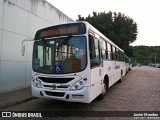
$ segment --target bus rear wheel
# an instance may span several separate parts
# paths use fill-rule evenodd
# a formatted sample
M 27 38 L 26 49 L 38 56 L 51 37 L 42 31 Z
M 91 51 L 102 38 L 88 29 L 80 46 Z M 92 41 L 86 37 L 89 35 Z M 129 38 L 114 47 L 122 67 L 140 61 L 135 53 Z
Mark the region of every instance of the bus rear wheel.
M 119 80 L 118 79 L 117 83 L 122 83 L 123 75 L 123 71 L 121 71 L 121 76 Z

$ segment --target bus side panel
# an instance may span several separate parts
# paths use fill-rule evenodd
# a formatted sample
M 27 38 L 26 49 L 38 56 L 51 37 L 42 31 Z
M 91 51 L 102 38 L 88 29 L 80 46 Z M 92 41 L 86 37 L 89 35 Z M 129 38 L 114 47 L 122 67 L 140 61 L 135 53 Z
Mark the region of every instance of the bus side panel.
M 123 73 L 122 75 L 123 77 L 126 73 L 126 66 L 124 62 L 123 62 L 121 66 L 121 69 Z
M 119 61 L 116 61 L 115 72 L 115 82 L 117 82 L 121 77 L 121 73 L 122 67 L 124 63 Z
M 104 61 L 103 74 L 103 76 L 108 75 L 109 81 L 109 87 L 113 85 L 116 81 L 115 70 L 115 61 Z
M 104 61 L 103 64 L 104 62 L 104 66 L 102 68 L 102 78 L 104 78 L 106 74 L 107 76 L 108 74 L 109 82 L 109 88 L 111 86 L 118 81 L 121 77 L 121 69 L 123 72 L 123 77 L 125 75 L 126 67 L 125 68 L 125 63 L 124 62 L 116 61 Z

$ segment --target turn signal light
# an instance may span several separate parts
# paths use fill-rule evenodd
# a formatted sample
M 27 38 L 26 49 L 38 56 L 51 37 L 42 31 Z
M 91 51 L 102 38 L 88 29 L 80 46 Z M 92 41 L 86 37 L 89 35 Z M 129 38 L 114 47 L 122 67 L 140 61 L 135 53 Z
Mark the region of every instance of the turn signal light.
M 87 81 L 87 78 L 83 78 L 84 81 Z

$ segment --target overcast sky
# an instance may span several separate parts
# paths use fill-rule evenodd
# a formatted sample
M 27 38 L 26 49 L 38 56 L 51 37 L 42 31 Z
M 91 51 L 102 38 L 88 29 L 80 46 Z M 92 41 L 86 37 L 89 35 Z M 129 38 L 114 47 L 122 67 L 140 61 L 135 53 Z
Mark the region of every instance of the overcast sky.
M 155 46 L 160 46 L 160 0 L 46 0 L 49 1 L 54 6 L 60 10 L 68 16 L 74 20 L 77 20 L 79 15 L 86 17 L 90 14 L 92 15 L 93 11 L 98 12 L 105 12 L 103 11 L 110 12 L 108 11 L 115 12 L 119 12 L 123 13 L 127 16 L 131 17 L 138 25 L 138 35 L 136 41 L 131 45 L 140 45 Z

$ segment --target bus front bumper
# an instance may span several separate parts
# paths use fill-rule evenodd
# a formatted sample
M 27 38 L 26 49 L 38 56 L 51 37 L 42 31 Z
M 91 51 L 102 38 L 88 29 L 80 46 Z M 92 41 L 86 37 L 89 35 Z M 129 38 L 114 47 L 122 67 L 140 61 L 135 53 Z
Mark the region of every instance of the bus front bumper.
M 32 84 L 32 96 L 40 98 L 46 98 L 60 100 L 72 102 L 77 102 L 88 103 L 92 102 L 90 100 L 89 87 L 84 87 L 83 89 L 79 90 L 68 90 L 70 91 L 66 90 L 68 91 L 60 90 L 58 90 L 46 89 L 34 87 Z

